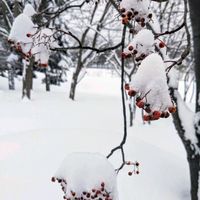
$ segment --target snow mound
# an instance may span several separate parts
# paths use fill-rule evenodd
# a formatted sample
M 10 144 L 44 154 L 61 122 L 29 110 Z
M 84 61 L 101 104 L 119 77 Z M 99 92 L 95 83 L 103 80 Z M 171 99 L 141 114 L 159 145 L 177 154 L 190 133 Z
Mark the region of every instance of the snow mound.
M 107 159 L 107 158 L 100 154 L 96 153 L 73 153 L 68 155 L 52 179 L 52 181 L 58 180 L 59 184 L 60 183 L 65 194 L 64 199 L 94 199 L 117 200 L 118 196 L 116 178 L 116 174 L 114 169 Z

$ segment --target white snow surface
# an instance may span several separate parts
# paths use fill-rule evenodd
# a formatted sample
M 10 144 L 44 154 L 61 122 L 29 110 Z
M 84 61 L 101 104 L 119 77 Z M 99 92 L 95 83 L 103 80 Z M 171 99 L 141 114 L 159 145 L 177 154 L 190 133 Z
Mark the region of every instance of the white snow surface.
M 66 194 L 67 198 L 71 197 L 71 191 L 75 192 L 78 197 L 81 197 L 83 194 L 83 192 L 90 192 L 94 189 L 99 190 L 101 189 L 101 183 L 105 183 L 105 190 L 109 193 L 111 198 L 114 200 L 118 199 L 117 187 L 117 183 L 116 179 L 117 175 L 114 168 L 107 159 L 106 157 L 98 153 L 83 153 L 73 153 L 67 156 L 60 167 L 55 175 L 56 178 L 63 179 L 67 182 L 66 187 Z
M 120 80 L 113 71 L 90 69 L 84 78 L 78 86 L 77 90 L 76 101 L 72 101 L 68 99 L 70 81 L 63 84 L 60 87 L 52 86 L 50 93 L 45 92 L 45 86 L 41 84 L 41 80 L 45 75 L 37 73 L 38 79 L 34 79 L 32 100 L 21 101 L 21 83 L 16 79 L 16 91 L 8 91 L 8 86 L 7 79 L 0 77 L 0 108 L 1 112 L 0 119 L 0 200 L 24 200 L 47 199 L 49 200 L 62 199 L 63 194 L 59 185 L 51 182 L 51 178 L 59 167 L 66 155 L 75 152 L 98 152 L 106 156 L 112 148 L 118 145 L 122 139 L 123 131 L 123 122 L 120 89 Z M 131 170 L 130 166 L 126 166 L 118 175 L 118 183 L 119 199 L 132 200 L 190 200 L 189 175 L 189 171 L 185 151 L 173 125 L 171 117 L 144 125 L 141 118 L 141 111 L 138 109 L 136 113 L 136 117 L 133 128 L 128 127 L 128 136 L 125 148 L 126 160 L 137 161 L 140 163 L 140 174 L 131 177 L 126 174 Z M 115 168 L 119 167 L 121 156 L 118 152 L 109 160 Z

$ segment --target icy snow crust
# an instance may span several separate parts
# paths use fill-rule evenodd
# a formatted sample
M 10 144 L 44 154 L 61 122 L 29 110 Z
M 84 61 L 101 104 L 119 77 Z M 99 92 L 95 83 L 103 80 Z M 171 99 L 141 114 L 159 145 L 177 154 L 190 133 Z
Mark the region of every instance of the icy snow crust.
M 136 74 L 132 77 L 131 87 L 142 94 L 142 96 L 146 95 L 146 99 L 148 103 L 152 105 L 152 110 L 164 110 L 171 106 L 173 106 L 168 91 L 168 87 L 166 79 L 165 68 L 165 67 L 164 63 L 162 59 L 157 53 L 153 53 L 145 58 L 142 62 Z
M 100 188 L 102 183 L 106 184 L 105 185 L 105 190 L 109 193 L 112 200 L 117 200 L 117 193 L 116 174 L 114 169 L 107 159 L 107 158 L 100 154 L 96 153 L 73 153 L 68 155 L 57 172 L 55 177 L 59 179 L 63 179 L 66 181 L 66 185 L 65 189 L 67 198 L 71 196 L 72 191 L 76 193 L 76 196 L 81 197 L 83 194 L 83 192 L 89 192 L 93 190 L 91 189 L 96 189 Z

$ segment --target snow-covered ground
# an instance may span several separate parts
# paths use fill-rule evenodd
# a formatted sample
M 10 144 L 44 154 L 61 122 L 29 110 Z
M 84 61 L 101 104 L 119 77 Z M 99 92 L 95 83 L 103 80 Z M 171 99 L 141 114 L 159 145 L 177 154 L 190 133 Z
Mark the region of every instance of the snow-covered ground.
M 109 71 L 90 70 L 77 89 L 76 101 L 72 101 L 68 99 L 69 87 L 69 81 L 61 86 L 63 87 L 52 87 L 50 93 L 44 91 L 44 85 L 40 85 L 40 79 L 34 80 L 34 88 L 31 101 L 25 100 L 21 100 L 21 83 L 17 82 L 17 91 L 8 91 L 6 79 L 0 77 L 0 109 L 1 113 L 0 118 L 0 200 L 36 200 L 46 199 L 50 200 L 61 199 L 63 195 L 58 184 L 52 183 L 51 179 L 67 154 L 73 152 L 99 152 L 106 155 L 110 152 L 110 149 L 118 145 L 122 138 L 123 132 L 123 126 L 122 111 L 120 91 L 120 79 Z M 138 111 L 136 120 L 133 128 L 129 128 L 128 133 L 128 139 L 125 147 L 127 160 L 138 161 L 140 164 L 140 175 L 127 176 L 130 167 L 126 166 L 118 175 L 118 187 L 120 200 L 189 200 L 189 174 L 185 152 L 173 126 L 172 119 L 165 119 L 154 122 L 150 125 L 143 125 L 140 115 L 140 111 Z M 114 166 L 118 168 L 118 162 L 121 157 L 117 154 L 110 159 Z

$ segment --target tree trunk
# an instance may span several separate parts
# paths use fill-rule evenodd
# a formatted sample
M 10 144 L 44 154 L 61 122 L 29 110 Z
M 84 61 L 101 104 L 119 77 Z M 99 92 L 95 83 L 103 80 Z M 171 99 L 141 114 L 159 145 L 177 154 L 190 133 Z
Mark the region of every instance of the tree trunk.
M 199 181 L 200 165 L 200 157 L 199 155 L 195 155 L 195 152 L 192 153 L 194 154 L 191 154 L 188 158 L 190 172 L 191 188 L 191 199 L 194 200 L 199 200 L 200 196 L 198 196 L 198 192 L 200 192 L 199 189 L 199 183 L 200 185 Z
M 177 112 L 176 112 L 172 115 L 173 117 L 173 121 L 178 134 L 181 139 L 182 142 L 186 151 L 190 174 L 190 187 L 191 200 L 200 200 L 200 196 L 198 197 L 199 188 L 200 179 L 199 181 L 200 167 L 200 157 L 199 153 L 200 149 L 197 145 L 198 144 L 193 144 L 192 141 L 188 140 L 185 136 L 184 124 L 182 125 L 183 122 L 181 120 L 179 114 L 177 96 L 177 90 L 173 88 L 170 88 L 170 92 L 173 99 L 177 105 Z M 192 133 L 189 134 L 196 134 L 196 132 Z M 196 148 L 198 148 L 198 153 L 196 149 Z
M 82 61 L 81 63 L 82 55 L 82 50 L 79 51 L 79 56 L 77 66 L 74 73 L 73 74 L 71 83 L 70 92 L 69 98 L 73 100 L 75 99 L 75 94 L 76 88 L 78 81 L 78 77 L 82 68 Z
M 32 75 L 33 60 L 31 59 L 28 63 L 27 60 L 25 65 L 24 63 L 24 69 L 25 67 L 23 74 L 24 72 L 23 77 L 23 85 L 22 94 L 22 98 L 27 97 L 29 99 L 31 99 L 31 93 L 32 85 L 32 81 L 33 73 Z
M 45 79 L 46 91 L 50 91 L 50 77 L 48 69 L 46 69 L 45 72 Z
M 198 0 L 189 0 L 190 14 L 191 21 L 193 33 L 193 37 L 194 53 L 194 57 L 195 67 L 194 65 L 196 80 L 196 85 L 197 89 L 196 101 L 196 111 L 199 112 L 200 110 L 200 102 L 198 102 L 200 94 L 200 22 L 199 13 L 200 1 Z
M 8 64 L 8 82 L 9 90 L 15 90 L 15 85 L 14 76 L 15 74 L 13 66 L 10 64 Z

